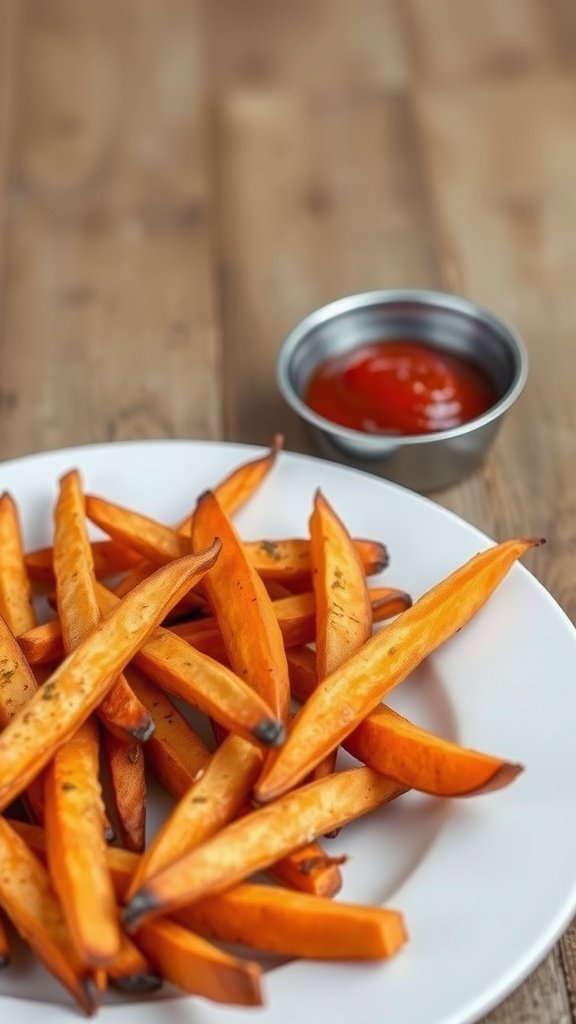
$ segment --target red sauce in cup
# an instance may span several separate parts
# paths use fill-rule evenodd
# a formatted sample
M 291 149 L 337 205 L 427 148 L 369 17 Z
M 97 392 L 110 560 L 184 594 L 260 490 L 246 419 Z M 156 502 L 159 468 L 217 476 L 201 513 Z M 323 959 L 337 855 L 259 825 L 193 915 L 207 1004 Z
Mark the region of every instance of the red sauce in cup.
M 364 432 L 400 435 L 416 435 L 440 431 L 456 427 L 481 415 L 495 403 L 497 397 L 490 379 L 479 366 L 465 358 L 427 345 L 415 340 L 391 340 L 370 343 L 322 363 L 316 370 L 308 383 L 304 399 L 311 409 L 325 418 L 345 427 Z

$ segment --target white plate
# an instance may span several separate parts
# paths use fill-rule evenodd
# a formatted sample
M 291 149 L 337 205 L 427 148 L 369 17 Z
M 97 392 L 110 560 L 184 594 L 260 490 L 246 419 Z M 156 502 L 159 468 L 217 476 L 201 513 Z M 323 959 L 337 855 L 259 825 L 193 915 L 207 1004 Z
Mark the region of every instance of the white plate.
M 292 1024 L 299 1019 L 327 1024 L 392 1021 L 396 1024 L 463 1024 L 477 1019 L 510 992 L 544 956 L 569 922 L 576 907 L 576 818 L 574 814 L 574 780 L 576 776 L 576 631 L 543 587 L 522 568 L 516 566 L 479 616 L 394 693 L 392 702 L 415 720 L 465 744 L 524 763 L 527 769 L 507 791 L 463 801 L 442 801 L 412 795 L 345 830 L 331 848 L 352 855 L 344 870 L 343 898 L 392 905 L 404 912 L 412 940 L 390 963 L 366 965 L 295 962 L 265 975 L 266 1010 L 225 1009 L 191 997 L 107 1006 L 101 1013 L 102 1024 L 156 1024 L 168 1018 L 181 1024 Z M 383 579 L 409 590 L 414 598 L 489 542 L 478 531 L 428 500 L 376 478 L 303 456 L 285 454 L 253 503 L 237 517 L 245 537 L 305 535 L 314 490 L 320 485 L 354 534 L 382 539 L 389 545 L 392 561 Z M 71 466 L 81 467 L 87 488 L 172 522 L 188 510 L 197 494 L 255 451 L 245 446 L 188 442 L 140 442 L 66 450 L 20 459 L 0 466 L 0 490 L 10 490 L 22 505 L 27 545 L 48 543 L 56 478 Z M 25 961 L 0 975 L 0 1018 L 15 1024 L 35 1024 L 40 1007 L 45 1024 L 73 1018 L 65 994 Z M 527 514 L 526 533 L 538 533 L 539 525 Z

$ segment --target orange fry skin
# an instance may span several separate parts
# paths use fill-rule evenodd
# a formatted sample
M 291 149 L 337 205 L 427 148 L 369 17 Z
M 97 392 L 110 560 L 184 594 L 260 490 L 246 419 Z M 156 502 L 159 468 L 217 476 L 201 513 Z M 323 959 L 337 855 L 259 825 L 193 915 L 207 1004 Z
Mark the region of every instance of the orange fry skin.
M 372 630 L 372 609 L 363 566 L 357 550 L 347 530 L 320 491 L 316 493 L 310 524 L 310 544 L 316 612 L 316 655 L 318 680 L 323 679 L 334 671 L 370 638 Z
M 342 875 L 340 868 L 347 858 L 329 856 L 317 841 L 305 845 L 278 860 L 268 868 L 268 873 L 287 887 L 296 891 L 329 899 L 337 895 L 342 886 Z
M 309 589 L 312 572 L 311 554 L 309 541 L 302 539 L 281 539 L 250 541 L 245 543 L 247 555 L 253 567 L 266 582 L 276 582 L 297 589 Z M 370 576 L 381 572 L 388 566 L 389 558 L 386 547 L 378 541 L 355 538 L 354 543 L 357 549 L 366 575 Z
M 107 966 L 118 955 L 120 939 L 119 923 L 114 894 L 106 862 L 106 846 L 104 840 L 104 810 L 98 776 L 98 756 L 99 748 L 97 726 L 93 719 L 88 719 L 59 750 L 46 771 L 46 801 L 45 822 L 48 862 L 53 883 L 58 895 L 77 950 L 83 961 L 95 967 Z
M 343 742 L 344 749 L 373 769 L 413 789 L 441 797 L 458 797 L 475 795 L 506 787 L 523 770 L 522 766 L 466 748 L 437 736 L 415 725 L 385 705 L 378 705 Z M 313 651 L 307 647 L 289 651 L 288 657 L 293 695 L 302 702 L 308 699 L 316 688 L 316 677 Z
M 47 871 L 41 862 L 31 851 L 24 840 L 8 823 L 4 818 L 0 817 L 0 904 L 19 933 L 49 970 L 69 991 L 86 1014 L 92 1015 L 98 1006 L 94 972 L 82 962 L 77 954 Z
M 103 754 L 108 772 L 109 784 L 109 792 L 112 800 L 119 829 L 119 837 L 123 846 L 130 850 L 141 853 L 145 845 L 145 837 L 147 790 L 145 774 L 145 765 L 142 744 L 134 740 L 121 740 L 105 729 L 102 739 Z
M 264 456 L 252 460 L 237 467 L 213 488 L 222 506 L 231 516 L 255 494 L 273 467 L 283 446 L 283 436 L 277 433 L 274 438 L 269 452 Z M 127 576 L 116 590 L 117 596 L 122 596 L 148 575 L 159 562 L 153 557 L 151 562 L 145 556 L 136 569 Z M 183 535 L 188 543 L 191 533 L 194 511 L 176 526 L 175 531 Z M 190 606 L 195 607 L 195 595 L 189 594 L 185 602 Z M 147 533 L 145 524 L 142 532 Z M 183 553 L 188 553 L 188 546 Z
M 212 576 L 204 581 L 204 591 L 222 634 L 230 664 L 239 677 L 247 681 L 272 709 L 277 718 L 284 723 L 288 720 L 290 700 L 288 670 L 282 634 L 269 596 L 261 580 L 249 563 L 238 535 L 229 518 L 212 492 L 207 492 L 198 500 L 193 527 L 193 546 L 197 549 L 203 547 L 205 538 L 215 526 L 223 543 L 219 564 L 215 566 Z
M 32 604 L 32 590 L 25 563 L 18 509 L 11 495 L 5 493 L 0 496 L 0 616 L 6 621 L 13 633 L 17 636 L 34 627 L 36 620 Z
M 273 599 L 273 607 L 282 632 L 285 648 L 312 642 L 315 636 L 315 606 L 313 593 L 289 594 Z M 18 642 L 29 664 L 33 665 L 55 662 L 63 657 L 64 652 L 59 621 L 53 620 L 30 630 L 18 637 Z M 171 631 L 180 636 L 199 650 L 220 660 L 224 653 L 222 635 L 212 615 L 201 619 L 184 622 L 170 626 Z M 374 622 L 379 622 L 396 615 L 410 607 L 412 598 L 404 591 L 389 587 L 371 587 L 369 591 Z
M 145 921 L 231 887 L 316 837 L 334 828 L 339 827 L 389 801 L 404 792 L 405 788 L 363 766 L 334 774 L 293 791 L 227 826 L 215 836 L 146 882 L 132 898 L 124 911 L 124 923 L 129 931 L 136 930 Z
M 23 654 L 18 642 L 2 617 L 0 617 L 0 728 L 5 727 L 18 711 L 24 707 L 38 688 L 36 681 Z
M 313 642 L 316 637 L 316 605 L 313 593 L 302 593 L 272 600 L 272 607 L 280 628 L 285 648 Z M 185 639 L 195 647 L 211 656 L 219 659 L 225 654 L 222 634 L 214 618 L 210 616 L 200 620 L 177 624 L 171 627 L 172 631 Z M 411 606 L 411 599 L 406 592 L 389 587 L 371 588 L 368 592 L 371 606 L 370 613 L 370 622 L 378 622 L 394 616 Z M 20 642 L 26 643 L 26 638 L 20 638 Z
M 18 638 L 18 642 L 23 654 L 30 665 L 36 665 L 47 664 L 61 660 L 64 656 L 64 649 L 61 626 L 58 618 L 39 625 L 36 625 Z
M 284 442 L 283 436 L 279 433 L 274 435 L 269 451 L 264 455 L 240 465 L 233 470 L 215 486 L 212 488 L 221 506 L 231 516 L 247 503 L 257 492 L 273 468 L 283 448 Z M 192 523 L 186 523 L 184 528 L 189 529 Z
M 58 614 L 63 631 L 64 647 L 67 652 L 75 649 L 99 624 L 101 616 L 95 593 L 96 582 L 90 544 L 85 525 L 85 501 L 78 472 L 74 470 L 62 476 L 56 509 L 54 551 L 54 569 L 57 587 L 56 592 Z M 154 727 L 150 716 L 131 691 L 124 676 L 120 675 L 103 698 L 97 711 L 103 722 L 116 733 L 146 739 Z
M 100 742 L 97 723 L 89 717 L 56 751 L 45 774 L 47 852 L 49 869 L 79 956 L 95 967 L 106 967 L 117 957 L 120 946 L 120 926 L 112 883 L 106 864 L 104 832 L 105 814 L 99 777 Z M 79 473 L 74 469 L 61 478 L 55 510 L 54 563 L 57 608 L 59 613 L 65 650 L 73 652 L 93 633 L 100 621 L 100 612 L 94 591 L 95 581 L 91 550 L 85 523 L 84 498 Z
M 385 908 L 367 908 L 329 901 L 317 895 L 288 891 L 276 886 L 244 883 L 175 911 L 172 918 L 184 926 L 224 941 L 232 941 L 232 929 L 240 928 L 237 939 L 249 946 L 285 955 L 329 958 L 334 957 L 371 958 L 392 955 L 405 938 L 405 931 L 400 914 Z M 130 882 L 137 870 L 140 859 L 137 855 L 114 847 L 108 847 L 107 857 L 118 900 L 124 903 Z M 45 841 L 42 829 L 22 822 L 10 822 L 13 828 L 39 856 L 43 855 Z M 326 929 L 326 914 L 330 927 Z
M 37 688 L 37 684 L 44 678 L 40 669 L 37 680 L 22 655 L 17 653 L 17 646 L 13 638 L 36 626 L 36 617 L 32 602 L 32 592 L 25 564 L 18 508 L 10 495 L 5 493 L 0 498 L 0 652 L 0 727 L 1 729 L 30 698 Z M 36 821 L 42 822 L 44 811 L 43 782 L 32 782 L 26 795 L 26 805 Z
M 135 655 L 135 662 L 159 684 L 173 694 L 191 703 L 227 729 L 263 746 L 272 746 L 283 741 L 284 726 L 274 715 L 264 700 L 230 669 L 193 648 L 169 630 L 161 628 L 155 631 Z M 119 599 L 101 586 L 97 585 L 98 595 L 104 614 L 116 607 Z
M 189 549 L 189 534 L 177 529 L 172 529 L 147 516 L 95 495 L 86 495 L 86 513 L 92 521 L 117 541 L 141 554 L 147 561 L 117 588 L 118 595 L 125 593 L 150 570 L 148 564 L 160 565 L 186 554 Z M 292 587 L 309 589 L 312 571 L 309 541 L 300 539 L 246 541 L 242 543 L 247 558 L 255 571 L 267 582 L 277 582 Z M 385 546 L 375 541 L 356 539 L 355 543 L 366 575 L 372 575 L 383 570 L 388 565 L 388 556 Z
M 125 933 L 121 931 L 121 940 L 119 952 L 112 963 L 107 967 L 106 972 L 108 980 L 117 989 L 127 994 L 134 995 L 140 995 L 157 990 L 162 987 L 163 979 L 152 968 L 148 960 Z
M 239 737 L 229 734 L 199 772 L 198 777 L 173 810 L 148 847 L 141 859 L 139 868 L 131 884 L 129 895 L 133 894 L 147 879 L 208 839 L 235 817 L 248 799 L 253 785 L 261 769 L 263 755 L 258 748 Z
M 97 706 L 118 675 L 173 605 L 188 591 L 215 562 L 220 545 L 216 542 L 207 552 L 174 563 L 160 570 L 131 592 L 97 629 L 59 666 L 43 686 L 10 722 L 0 735 L 0 810 L 19 795 L 48 762 L 62 743 L 69 739 Z
M 255 788 L 255 798 L 262 803 L 275 799 L 308 775 L 324 757 L 348 736 L 392 688 L 408 676 L 423 659 L 467 623 L 485 603 L 514 563 L 526 550 L 542 542 L 538 539 L 514 539 L 481 552 L 430 590 L 411 607 L 367 642 L 361 650 L 319 685 L 295 718 L 283 748 L 267 760 L 262 776 Z
M 132 741 L 147 742 L 154 731 L 154 722 L 147 710 L 132 690 L 124 673 L 120 673 L 109 692 L 105 695 L 97 709 L 97 714 L 108 731 L 112 733 L 121 741 L 128 742 Z
M 184 991 L 207 998 L 220 1003 L 250 1006 L 262 1005 L 260 986 L 261 967 L 254 962 L 231 956 L 183 927 L 174 921 L 161 919 L 145 925 L 135 937 L 135 941 L 161 976 Z
M 360 649 L 371 635 L 373 622 L 372 609 L 362 561 L 349 533 L 324 496 L 319 490 L 315 496 L 313 510 L 310 520 L 310 546 L 316 613 L 316 662 L 318 679 L 323 680 Z M 333 748 L 314 769 L 313 778 L 319 778 L 334 771 L 336 766 L 337 748 Z
M 145 760 L 154 775 L 178 801 L 190 787 L 210 756 L 210 751 L 180 712 L 160 688 L 147 676 L 132 665 L 126 670 L 131 686 L 148 709 L 155 721 L 156 727 L 153 735 L 143 747 Z
M 4 728 L 28 702 L 38 689 L 37 683 L 16 640 L 4 620 L 0 616 L 0 729 Z M 42 779 L 31 781 L 26 794 L 26 803 L 35 820 L 41 823 L 44 819 L 44 787 Z
M 106 578 L 128 570 L 139 564 L 141 560 L 138 554 L 112 540 L 91 541 L 91 550 L 95 573 L 98 579 Z M 44 547 L 25 553 L 25 564 L 30 580 L 36 583 L 43 583 L 49 585 L 54 584 L 53 559 L 53 547 Z
M 349 959 L 380 960 L 396 953 L 406 941 L 407 935 L 402 916 L 396 911 L 381 907 L 363 907 L 320 899 L 303 893 L 288 892 L 278 887 L 266 887 L 245 883 L 225 892 L 196 902 L 175 912 L 175 919 L 208 937 L 289 955 L 314 959 Z

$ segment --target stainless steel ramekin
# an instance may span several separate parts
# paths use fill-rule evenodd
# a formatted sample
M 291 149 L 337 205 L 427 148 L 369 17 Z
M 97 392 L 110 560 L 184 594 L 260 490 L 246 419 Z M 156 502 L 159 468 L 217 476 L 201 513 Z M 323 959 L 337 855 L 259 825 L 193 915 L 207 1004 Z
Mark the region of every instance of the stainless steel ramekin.
M 286 401 L 304 422 L 317 449 L 324 457 L 375 473 L 416 490 L 426 492 L 448 487 L 464 477 L 477 467 L 495 437 L 505 414 L 521 393 L 527 377 L 528 359 L 524 345 L 516 333 L 490 311 L 470 301 L 453 295 L 423 290 L 371 291 L 341 298 L 311 313 L 288 334 L 281 347 L 277 368 L 278 386 Z M 307 406 L 302 397 L 311 374 L 321 362 L 370 342 L 403 338 L 421 341 L 475 361 L 488 374 L 498 399 L 486 413 L 458 427 L 434 433 L 411 436 L 395 436 L 365 433 L 340 426 L 317 414 Z

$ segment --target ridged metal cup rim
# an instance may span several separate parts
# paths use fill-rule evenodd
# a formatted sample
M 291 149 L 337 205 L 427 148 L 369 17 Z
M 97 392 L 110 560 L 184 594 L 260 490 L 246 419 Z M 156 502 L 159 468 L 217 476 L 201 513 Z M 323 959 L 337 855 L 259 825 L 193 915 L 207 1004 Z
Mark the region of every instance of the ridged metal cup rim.
M 527 379 L 529 360 L 525 345 L 515 330 L 506 322 L 486 308 L 460 296 L 431 290 L 410 289 L 406 290 L 377 290 L 341 297 L 311 312 L 290 331 L 282 343 L 277 362 L 277 385 L 285 400 L 300 417 L 316 428 L 356 443 L 361 441 L 374 451 L 391 444 L 395 446 L 426 444 L 458 437 L 478 430 L 504 415 L 521 394 Z M 292 384 L 290 371 L 294 354 L 305 338 L 323 324 L 338 317 L 363 308 L 392 306 L 399 303 L 433 306 L 458 314 L 490 328 L 506 345 L 513 358 L 514 372 L 510 385 L 502 396 L 483 414 L 461 425 L 432 433 L 411 435 L 363 432 L 342 426 L 314 412 L 305 402 Z

